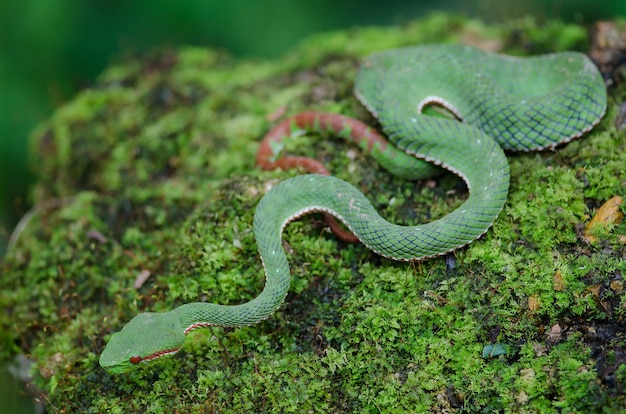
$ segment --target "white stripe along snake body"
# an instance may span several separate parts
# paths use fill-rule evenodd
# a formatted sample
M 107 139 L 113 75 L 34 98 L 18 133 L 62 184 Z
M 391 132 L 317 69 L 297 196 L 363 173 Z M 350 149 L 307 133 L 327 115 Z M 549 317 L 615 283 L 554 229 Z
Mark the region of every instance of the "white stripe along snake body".
M 370 150 L 392 172 L 406 176 L 422 176 L 431 169 L 423 160 L 439 165 L 457 174 L 465 180 L 470 191 L 468 199 L 456 210 L 437 221 L 411 227 L 394 225 L 381 218 L 363 194 L 350 184 L 330 176 L 311 174 L 285 180 L 270 190 L 257 205 L 254 218 L 254 234 L 266 274 L 266 284 L 259 296 L 244 304 L 229 306 L 198 302 L 182 305 L 168 312 L 139 314 L 113 335 L 100 357 L 101 366 L 113 373 L 123 372 L 163 355 L 176 352 L 182 347 L 186 332 L 202 326 L 241 326 L 257 323 L 272 314 L 284 300 L 290 284 L 290 269 L 281 239 L 282 231 L 286 224 L 306 213 L 317 211 L 329 213 L 341 220 L 368 248 L 383 256 L 397 260 L 418 260 L 443 254 L 473 241 L 489 228 L 503 207 L 509 189 L 509 167 L 503 150 L 535 150 L 551 148 L 582 135 L 598 123 L 605 111 L 607 98 L 603 79 L 594 65 L 584 54 L 569 52 L 522 58 L 488 53 L 467 46 L 453 45 L 434 45 L 397 49 L 373 54 L 364 61 L 356 78 L 355 94 L 379 121 L 392 146 L 376 144 Z M 423 115 L 420 109 L 429 104 L 443 105 L 464 122 Z

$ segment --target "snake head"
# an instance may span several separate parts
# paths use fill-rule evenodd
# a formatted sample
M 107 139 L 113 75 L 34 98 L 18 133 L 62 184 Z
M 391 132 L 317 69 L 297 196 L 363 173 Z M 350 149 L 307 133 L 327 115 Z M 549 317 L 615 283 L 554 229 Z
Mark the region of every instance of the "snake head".
M 113 334 L 100 357 L 99 362 L 102 367 L 112 373 L 123 373 L 133 369 L 143 363 L 153 360 L 162 356 L 175 353 L 183 346 L 185 337 L 184 330 L 177 318 L 169 312 L 162 313 L 140 313 L 132 319 L 118 332 Z

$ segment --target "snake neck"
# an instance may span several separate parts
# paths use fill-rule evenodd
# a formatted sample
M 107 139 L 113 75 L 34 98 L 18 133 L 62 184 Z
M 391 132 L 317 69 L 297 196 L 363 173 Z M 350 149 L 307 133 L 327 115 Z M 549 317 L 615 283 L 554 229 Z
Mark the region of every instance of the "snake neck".
M 286 295 L 287 291 L 274 295 L 266 286 L 259 296 L 248 302 L 238 305 L 220 305 L 211 303 L 197 302 L 182 305 L 171 311 L 172 315 L 176 317 L 180 322 L 181 326 L 186 334 L 196 329 L 214 326 L 228 326 L 239 327 L 257 323 L 265 319 L 275 311 L 283 301 Z
M 244 326 L 254 324 L 265 319 L 279 307 L 287 295 L 290 283 L 290 270 L 286 254 L 282 245 L 282 231 L 285 225 L 302 214 L 303 202 L 282 202 L 275 199 L 280 197 L 275 190 L 268 193 L 270 200 L 263 199 L 257 207 L 254 220 L 254 229 L 256 241 L 265 273 L 266 281 L 263 291 L 255 298 L 246 303 L 235 305 L 223 305 L 200 302 L 185 304 L 171 311 L 181 323 L 186 333 L 198 328 L 210 326 Z

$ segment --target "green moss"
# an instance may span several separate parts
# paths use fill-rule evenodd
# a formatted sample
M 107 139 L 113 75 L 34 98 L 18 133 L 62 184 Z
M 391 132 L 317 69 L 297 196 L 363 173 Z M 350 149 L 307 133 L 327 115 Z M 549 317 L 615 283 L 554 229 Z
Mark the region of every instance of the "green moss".
M 114 65 L 101 75 L 98 84 L 61 108 L 33 134 L 33 151 L 39 178 L 34 195 L 41 206 L 2 265 L 0 335 L 2 358 L 24 353 L 34 361 L 34 381 L 45 392 L 50 411 L 132 412 L 552 412 L 581 412 L 626 405 L 617 389 L 626 382 L 624 366 L 626 294 L 617 288 L 625 273 L 622 223 L 602 233 L 599 242 L 589 246 L 579 237 L 595 208 L 624 189 L 624 137 L 613 129 L 615 104 L 595 132 L 552 153 L 511 155 L 511 193 L 503 212 L 487 235 L 451 256 L 413 264 L 396 263 L 374 255 L 361 246 L 337 242 L 315 215 L 290 224 L 284 234 L 292 268 L 292 287 L 284 305 L 273 316 L 257 325 L 238 329 L 216 328 L 192 332 L 182 352 L 124 376 L 108 375 L 96 362 L 109 336 L 139 311 L 164 311 L 194 300 L 231 304 L 248 301 L 259 293 L 264 283 L 251 228 L 253 210 L 269 185 L 297 172 L 259 172 L 253 163 L 259 139 L 273 124 L 269 115 L 282 111 L 292 114 L 308 108 L 369 118 L 350 93 L 360 57 L 372 51 L 416 43 L 463 41 L 521 54 L 586 47 L 586 33 L 580 27 L 553 22 L 538 24 L 531 18 L 491 27 L 464 18 L 437 14 L 402 27 L 361 29 L 314 36 L 278 61 L 238 61 L 220 52 L 199 48 L 182 48 Z M 410 183 L 391 177 L 359 151 L 336 139 L 308 134 L 288 143 L 286 149 L 323 160 L 335 175 L 357 184 L 389 220 L 409 224 L 441 217 L 460 204 L 466 195 L 450 174 L 429 182 Z M 498 352 L 483 358 L 484 348 L 496 344 Z M 141 286 L 135 287 L 138 275 L 151 274 Z

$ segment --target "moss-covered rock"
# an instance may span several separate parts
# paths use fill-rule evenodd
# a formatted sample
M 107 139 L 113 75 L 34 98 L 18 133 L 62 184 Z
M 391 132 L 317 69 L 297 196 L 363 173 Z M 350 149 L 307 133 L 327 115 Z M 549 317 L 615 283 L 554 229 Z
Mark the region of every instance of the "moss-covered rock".
M 586 29 L 557 23 L 539 25 L 531 19 L 487 27 L 475 21 L 437 14 L 399 28 L 366 28 L 315 36 L 276 61 L 236 60 L 217 50 L 185 47 L 114 65 L 104 72 L 97 83 L 61 108 L 34 133 L 33 149 L 38 175 L 35 211 L 2 264 L 0 338 L 4 359 L 23 353 L 34 361 L 33 375 L 51 411 L 128 412 L 516 412 L 587 411 L 626 406 L 618 389 L 626 384 L 626 294 L 623 288 L 625 223 L 604 232 L 592 246 L 582 241 L 581 234 L 595 207 L 625 190 L 626 138 L 612 127 L 617 105 L 611 102 L 607 116 L 593 133 L 555 152 L 511 155 L 511 192 L 504 210 L 487 235 L 451 256 L 409 265 L 382 259 L 361 246 L 338 243 L 315 215 L 290 224 L 285 235 L 292 267 L 292 289 L 284 305 L 269 319 L 253 327 L 203 329 L 190 334 L 182 352 L 126 375 L 110 375 L 98 366 L 98 357 L 109 336 L 138 312 L 165 310 L 195 300 L 232 304 L 248 301 L 259 293 L 264 281 L 251 229 L 253 209 L 270 184 L 297 172 L 259 172 L 254 163 L 257 143 L 279 115 L 314 109 L 371 119 L 350 92 L 360 57 L 377 50 L 427 42 L 463 42 L 517 54 L 588 48 Z M 413 223 L 444 216 L 465 198 L 464 190 L 451 175 L 426 183 L 407 183 L 391 177 L 348 144 L 334 139 L 314 140 L 310 136 L 294 140 L 289 149 L 324 161 L 335 175 L 359 185 L 386 217 L 400 223 Z

